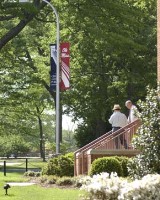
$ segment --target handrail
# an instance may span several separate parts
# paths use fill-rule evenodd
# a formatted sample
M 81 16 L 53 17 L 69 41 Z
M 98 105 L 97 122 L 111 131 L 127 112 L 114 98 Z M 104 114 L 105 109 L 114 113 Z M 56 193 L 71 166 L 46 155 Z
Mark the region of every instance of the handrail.
M 102 141 L 106 140 L 110 138 L 113 139 L 113 136 L 118 136 L 124 133 L 125 131 L 122 132 L 122 130 L 124 130 L 129 129 L 133 127 L 139 123 L 139 122 L 138 118 L 137 120 L 133 122 L 118 130 L 113 133 L 111 132 L 113 131 L 110 131 L 105 134 L 94 140 L 88 144 L 84 146 L 73 153 L 75 154 L 89 150 L 90 148 L 94 148 L 94 146 L 95 146 L 99 143 L 104 142 Z
M 99 140 L 104 138 L 108 135 L 112 133 L 112 131 L 110 131 L 104 134 L 98 138 L 87 144 L 74 152 L 75 153 L 76 153 L 80 152 L 88 146 L 92 145 L 93 144 L 97 141 L 99 141 Z
M 140 124 L 140 120 L 139 119 L 114 132 L 110 131 L 101 136 L 93 141 L 74 152 L 74 160 L 75 158 L 74 167 L 74 173 L 75 175 L 79 174 L 83 174 L 86 173 L 86 169 L 89 168 L 86 166 L 88 162 L 86 159 L 87 159 L 86 155 L 89 149 L 96 149 L 100 148 L 105 149 L 115 148 L 115 145 L 114 140 L 118 137 L 123 134 L 125 135 L 127 133 L 128 138 L 127 143 L 129 146 L 131 142 L 131 137 L 128 136 L 133 136 L 133 135 Z M 119 151 L 121 148 L 119 145 L 118 147 Z M 79 165 L 78 169 L 75 168 Z M 79 168 L 81 172 L 78 172 Z

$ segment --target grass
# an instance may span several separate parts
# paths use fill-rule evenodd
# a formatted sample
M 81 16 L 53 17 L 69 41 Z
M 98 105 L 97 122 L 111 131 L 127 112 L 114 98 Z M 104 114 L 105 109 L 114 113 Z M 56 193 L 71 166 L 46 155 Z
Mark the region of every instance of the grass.
M 0 172 L 0 200 L 79 200 L 79 195 L 83 192 L 78 189 L 67 189 L 48 187 L 42 187 L 38 185 L 26 186 L 12 186 L 12 187 L 8 189 L 8 195 L 5 195 L 5 191 L 2 187 L 8 182 L 27 182 L 29 178 L 23 177 L 23 173 L 21 170 L 16 172 L 11 172 L 11 171 L 6 173 L 5 177 L 4 174 L 1 169 Z M 32 165 L 34 165 L 40 168 L 45 164 L 40 160 L 32 160 Z M 7 160 L 7 162 L 22 162 L 19 160 L 13 159 L 15 160 Z M 25 164 L 16 167 L 17 169 L 24 168 Z M 7 169 L 15 168 L 15 166 L 8 166 Z M 2 161 L 0 160 L 0 162 L 4 162 Z
M 19 186 L 12 187 L 9 189 L 8 190 L 8 195 L 5 195 L 5 190 L 1 190 L 0 193 L 0 199 L 3 200 L 78 200 L 79 198 L 80 191 L 75 189 L 67 189 L 49 188 L 43 188 L 39 186 L 35 185 L 33 186 L 29 186 L 17 187 Z M 2 186 L 1 188 L 3 188 Z
M 12 187 L 8 189 L 8 195 L 5 195 L 5 191 L 3 188 L 4 185 L 8 182 L 26 182 L 27 180 L 27 178 L 23 177 L 23 174 L 17 173 L 8 173 L 7 176 L 4 176 L 2 172 L 0 172 L 0 200 L 77 200 L 79 199 L 79 195 L 83 192 L 78 189 L 69 189 L 53 188 L 49 187 L 51 188 L 42 187 L 38 185 L 26 186 L 12 186 Z

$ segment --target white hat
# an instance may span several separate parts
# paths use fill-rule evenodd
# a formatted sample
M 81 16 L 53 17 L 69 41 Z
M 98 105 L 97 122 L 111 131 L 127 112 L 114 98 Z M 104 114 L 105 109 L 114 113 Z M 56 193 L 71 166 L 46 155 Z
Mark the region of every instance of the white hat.
M 120 110 L 121 108 L 119 104 L 115 104 L 113 108 L 113 110 Z

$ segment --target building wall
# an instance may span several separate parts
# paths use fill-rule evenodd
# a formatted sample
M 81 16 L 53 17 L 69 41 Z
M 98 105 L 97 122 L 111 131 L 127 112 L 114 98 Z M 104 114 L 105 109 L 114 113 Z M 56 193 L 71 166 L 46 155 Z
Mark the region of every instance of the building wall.
M 160 83 L 160 0 L 157 0 L 157 79 L 159 85 Z

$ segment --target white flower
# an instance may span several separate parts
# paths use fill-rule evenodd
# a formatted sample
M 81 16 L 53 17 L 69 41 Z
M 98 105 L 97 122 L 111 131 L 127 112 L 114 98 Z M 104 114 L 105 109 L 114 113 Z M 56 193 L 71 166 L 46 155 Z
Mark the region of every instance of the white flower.
M 156 174 L 149 174 L 145 176 L 140 180 L 136 180 L 132 182 L 128 183 L 127 180 L 122 179 L 120 178 L 114 173 L 110 176 L 106 173 L 101 173 L 101 174 L 93 176 L 93 178 L 89 178 L 87 177 L 83 183 L 83 184 L 82 188 L 89 192 L 92 198 L 93 199 L 98 200 L 96 199 L 100 200 L 99 194 L 101 193 L 102 195 L 106 196 L 106 199 L 131 200 L 142 200 L 140 199 L 149 200 L 153 199 L 157 200 L 160 200 L 159 195 L 160 197 L 160 192 L 159 188 L 160 182 L 160 175 Z

